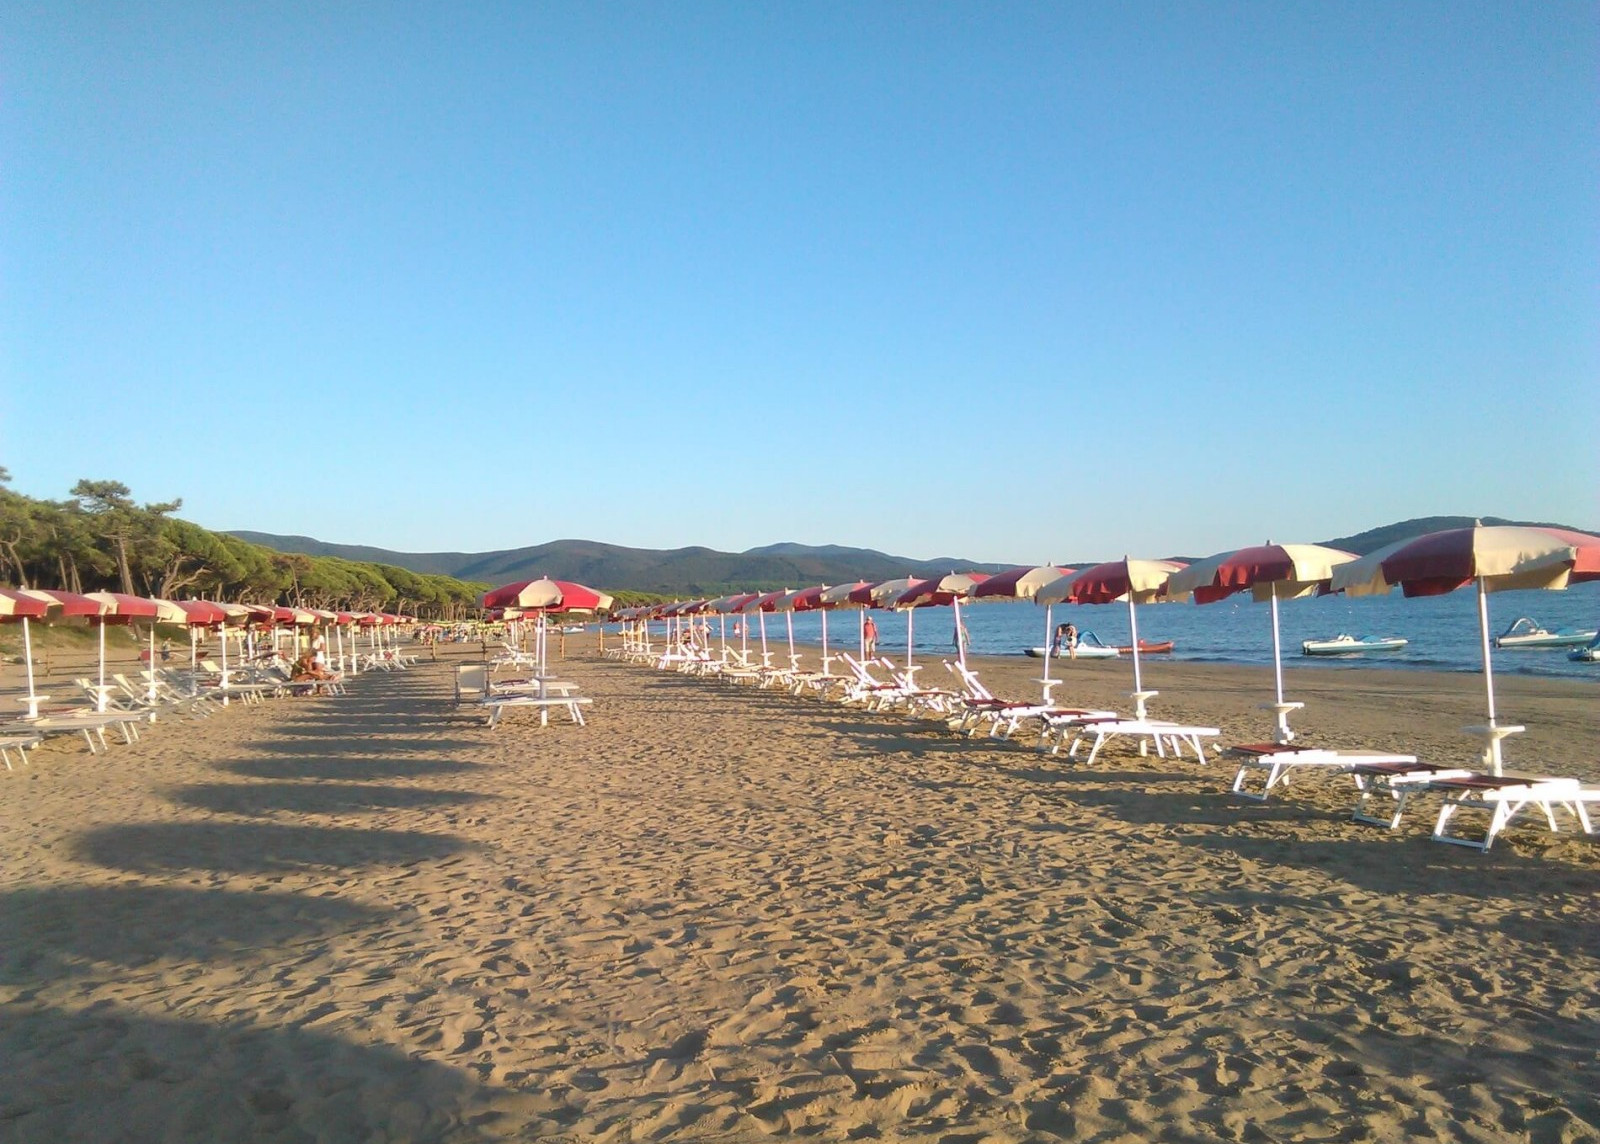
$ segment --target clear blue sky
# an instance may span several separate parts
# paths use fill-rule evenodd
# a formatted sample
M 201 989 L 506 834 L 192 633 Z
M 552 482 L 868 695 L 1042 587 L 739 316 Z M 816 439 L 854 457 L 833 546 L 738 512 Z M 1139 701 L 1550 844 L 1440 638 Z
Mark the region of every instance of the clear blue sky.
M 647 548 L 700 544 L 731 551 L 784 540 L 1008 562 L 1204 552 L 1267 539 L 1319 540 L 1412 516 L 1456 512 L 1600 524 L 1600 11 L 1593 3 L 909 4 L 68 4 L 11 2 L 0 42 L 0 459 L 23 494 L 61 499 L 79 478 L 120 479 L 144 502 L 180 497 L 194 522 L 414 551 L 503 549 L 573 536 Z

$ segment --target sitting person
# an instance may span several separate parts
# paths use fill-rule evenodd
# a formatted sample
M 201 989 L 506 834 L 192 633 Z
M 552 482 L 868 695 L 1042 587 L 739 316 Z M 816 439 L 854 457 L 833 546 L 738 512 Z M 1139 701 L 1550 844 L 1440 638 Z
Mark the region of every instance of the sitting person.
M 319 684 L 311 690 L 315 693 L 325 692 L 325 688 L 320 685 L 323 681 L 333 679 L 334 675 L 316 661 L 310 653 L 300 657 L 295 663 L 290 676 L 290 683 L 311 682 Z

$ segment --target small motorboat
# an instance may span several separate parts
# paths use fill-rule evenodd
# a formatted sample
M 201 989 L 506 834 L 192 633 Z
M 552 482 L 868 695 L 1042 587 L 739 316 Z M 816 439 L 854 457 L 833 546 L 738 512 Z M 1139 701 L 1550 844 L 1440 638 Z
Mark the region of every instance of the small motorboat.
M 1594 630 L 1581 631 L 1573 629 L 1547 630 L 1531 618 L 1521 617 L 1495 640 L 1495 646 L 1504 649 L 1540 649 L 1574 647 L 1587 644 L 1596 639 L 1598 632 Z
M 1399 650 L 1407 646 L 1408 640 L 1400 637 L 1357 637 L 1347 634 L 1341 634 L 1331 639 L 1302 641 L 1302 654 L 1306 656 L 1329 656 L 1356 655 L 1371 652 L 1385 652 Z
M 1597 634 L 1596 638 L 1586 646 L 1569 652 L 1568 658 L 1575 662 L 1586 662 L 1593 663 L 1600 662 L 1600 634 Z

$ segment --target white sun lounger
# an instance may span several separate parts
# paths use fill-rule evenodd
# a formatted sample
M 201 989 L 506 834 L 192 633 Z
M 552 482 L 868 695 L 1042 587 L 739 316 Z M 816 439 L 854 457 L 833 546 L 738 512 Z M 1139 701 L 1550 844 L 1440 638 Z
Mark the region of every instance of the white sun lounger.
M 38 733 L 8 731 L 0 732 L 0 756 L 8 771 L 14 770 L 11 759 L 11 752 L 16 751 L 23 766 L 27 766 L 28 762 L 27 751 L 40 745 L 44 737 Z
M 1559 833 L 1555 810 L 1562 809 L 1571 814 L 1584 833 L 1593 834 L 1593 827 L 1587 808 L 1588 802 L 1600 802 L 1600 789 L 1585 789 L 1579 779 L 1536 775 L 1491 775 L 1476 773 L 1465 776 L 1437 779 L 1422 786 L 1419 792 L 1442 793 L 1444 798 L 1432 836 L 1433 840 L 1488 851 L 1496 837 L 1520 814 L 1541 811 L 1550 832 Z M 1488 813 L 1489 819 L 1481 839 L 1451 832 L 1452 823 L 1459 825 L 1457 814 L 1463 810 L 1480 810 Z
M 1092 742 L 1084 765 L 1092 765 L 1103 746 L 1114 738 L 1129 737 L 1153 743 L 1159 757 L 1165 758 L 1169 749 L 1175 757 L 1181 758 L 1185 744 L 1193 750 L 1198 761 L 1204 763 L 1206 759 L 1202 738 L 1217 738 L 1221 733 L 1220 728 L 1186 725 L 1164 721 L 1144 719 L 1114 719 L 1082 723 L 1075 728 L 1075 735 L 1067 751 L 1068 758 L 1075 758 L 1078 749 L 1086 739 Z
M 1223 751 L 1223 756 L 1240 762 L 1231 790 L 1241 797 L 1262 801 L 1266 800 L 1274 786 L 1289 782 L 1292 774 L 1302 769 L 1345 774 L 1357 766 L 1377 764 L 1416 764 L 1416 756 L 1373 751 L 1346 751 L 1269 743 L 1230 746 Z M 1266 771 L 1265 782 L 1259 793 L 1246 789 L 1247 777 L 1257 771 Z
M 592 702 L 592 698 L 573 695 L 547 695 L 542 697 L 536 694 L 505 694 L 491 696 L 484 703 L 490 710 L 488 725 L 491 729 L 497 726 L 504 711 L 513 707 L 527 707 L 539 710 L 541 726 L 548 726 L 550 709 L 564 709 L 575 724 L 586 725 L 581 708 Z

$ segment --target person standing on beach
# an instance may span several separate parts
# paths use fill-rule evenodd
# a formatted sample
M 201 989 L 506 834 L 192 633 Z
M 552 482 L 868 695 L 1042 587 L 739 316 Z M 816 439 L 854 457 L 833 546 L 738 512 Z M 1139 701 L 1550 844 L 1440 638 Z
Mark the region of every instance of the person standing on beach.
M 1074 624 L 1069 622 L 1062 628 L 1062 638 L 1070 659 L 1075 659 L 1078 642 L 1078 632 Z
M 878 630 L 874 620 L 871 616 L 866 616 L 862 628 L 863 652 L 864 658 L 868 660 L 875 658 L 878 638 Z

